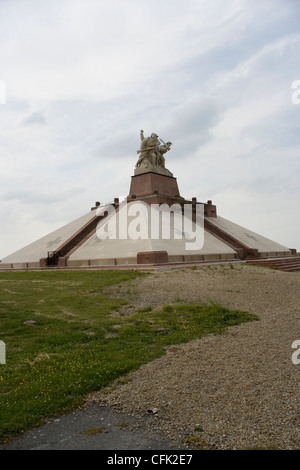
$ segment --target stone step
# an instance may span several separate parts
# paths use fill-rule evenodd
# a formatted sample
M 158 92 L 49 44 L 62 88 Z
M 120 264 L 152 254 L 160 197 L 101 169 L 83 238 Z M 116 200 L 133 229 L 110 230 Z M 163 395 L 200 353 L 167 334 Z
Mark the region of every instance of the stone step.
M 206 218 L 204 220 L 204 226 L 205 230 L 212 234 L 214 236 L 229 246 L 238 253 L 238 256 L 242 259 L 248 256 L 258 256 L 258 250 L 251 248 L 220 228 L 216 226 L 212 223 Z
M 107 211 L 101 215 L 96 215 L 60 246 L 46 258 L 40 259 L 40 267 L 53 266 L 65 266 L 67 260 L 69 256 L 72 252 L 92 235 L 96 230 L 98 224 L 101 220 L 107 216 L 108 212 Z
M 274 268 L 274 269 L 278 269 L 289 272 L 300 271 L 300 257 L 296 256 L 291 257 L 282 258 L 274 259 L 276 258 L 250 260 L 246 260 L 247 264 L 257 265 Z

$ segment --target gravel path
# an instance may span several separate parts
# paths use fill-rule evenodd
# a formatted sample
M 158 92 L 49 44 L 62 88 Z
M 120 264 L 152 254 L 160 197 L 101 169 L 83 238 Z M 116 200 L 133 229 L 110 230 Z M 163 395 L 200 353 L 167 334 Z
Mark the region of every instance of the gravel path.
M 300 449 L 300 366 L 292 363 L 292 343 L 300 337 L 300 272 L 290 273 L 236 263 L 232 269 L 229 265 L 153 273 L 131 284 L 130 294 L 127 285 L 122 295 L 129 298 L 134 308 L 150 305 L 154 308 L 170 302 L 212 301 L 221 303 L 227 307 L 247 310 L 259 316 L 260 320 L 232 327 L 223 335 L 212 335 L 178 346 L 169 347 L 164 356 L 144 366 L 127 376 L 128 381 L 121 385 L 110 387 L 107 394 L 97 393 L 88 399 L 141 419 L 149 415 L 149 409 L 154 413 L 151 428 L 153 432 L 162 431 L 176 442 L 182 442 L 188 438 L 197 448 L 218 449 L 249 449 L 253 448 Z

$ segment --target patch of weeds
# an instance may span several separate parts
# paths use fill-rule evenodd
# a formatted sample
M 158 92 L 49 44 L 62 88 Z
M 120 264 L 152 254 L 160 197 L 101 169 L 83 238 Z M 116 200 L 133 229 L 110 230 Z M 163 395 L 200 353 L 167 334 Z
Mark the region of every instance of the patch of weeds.
M 165 307 L 164 305 L 163 311 L 166 313 L 173 313 L 174 311 L 174 306 L 170 305 L 166 305 Z
M 152 310 L 152 306 L 149 306 L 145 307 L 139 310 L 139 313 L 144 313 L 151 312 Z
M 83 435 L 84 434 L 88 436 L 91 436 L 105 432 L 106 428 L 104 427 L 98 426 L 100 427 L 92 427 L 87 429 L 83 431 Z
M 202 427 L 200 425 L 196 425 L 194 429 L 194 432 L 203 432 L 204 431 Z
M 118 429 L 123 430 L 125 430 L 129 428 L 130 427 L 130 423 L 127 421 L 122 421 L 120 422 L 115 425 Z
M 213 448 L 213 446 L 211 445 L 204 439 L 198 434 L 193 434 L 186 439 L 186 443 L 192 445 L 195 449 L 200 450 L 209 450 Z

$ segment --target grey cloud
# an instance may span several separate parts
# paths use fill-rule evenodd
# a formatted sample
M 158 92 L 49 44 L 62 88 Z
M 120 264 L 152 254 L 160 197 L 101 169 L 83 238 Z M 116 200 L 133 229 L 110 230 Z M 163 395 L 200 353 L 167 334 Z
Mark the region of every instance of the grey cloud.
M 60 202 L 67 199 L 72 197 L 73 195 L 85 191 L 81 188 L 76 187 L 76 188 L 59 192 L 57 191 L 49 193 L 44 193 L 36 191 L 22 191 L 14 190 L 8 191 L 1 195 L 1 199 L 4 201 L 11 201 L 16 200 L 24 204 L 50 204 Z
M 175 144 L 174 149 L 174 156 L 178 154 L 182 155 L 183 150 L 185 155 L 189 152 L 196 151 L 202 145 L 212 139 L 211 130 L 220 120 L 220 110 L 218 105 L 214 99 L 201 97 L 181 106 L 179 106 L 170 111 L 163 121 L 168 123 L 162 126 L 161 133 L 164 140 L 171 140 Z
M 107 158 L 119 158 L 127 156 L 132 154 L 135 159 L 137 155 L 136 152 L 139 147 L 139 130 L 138 128 L 136 134 L 132 131 L 120 132 L 96 144 L 92 152 L 96 157 Z
M 47 121 L 46 120 L 42 113 L 37 111 L 30 114 L 30 115 L 23 118 L 21 122 L 21 125 L 26 126 L 28 125 L 43 124 Z

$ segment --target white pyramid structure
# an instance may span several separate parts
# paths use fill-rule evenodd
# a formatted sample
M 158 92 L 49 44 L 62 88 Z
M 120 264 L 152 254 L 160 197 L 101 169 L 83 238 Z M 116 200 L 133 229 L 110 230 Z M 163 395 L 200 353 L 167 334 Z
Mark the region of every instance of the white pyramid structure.
M 165 167 L 164 154 L 170 150 L 171 143 L 162 143 L 155 134 L 145 139 L 141 130 L 141 147 L 134 174 L 131 178 L 131 183 L 128 197 L 120 203 L 117 197 L 111 205 L 102 205 L 98 202 L 89 212 L 6 257 L 0 263 L 0 269 L 31 269 L 115 266 L 134 266 L 211 261 L 279 257 L 289 257 L 295 254 L 295 250 L 291 249 L 226 219 L 218 215 L 216 206 L 210 201 L 202 203 L 195 198 L 188 200 L 180 195 L 176 179 Z

